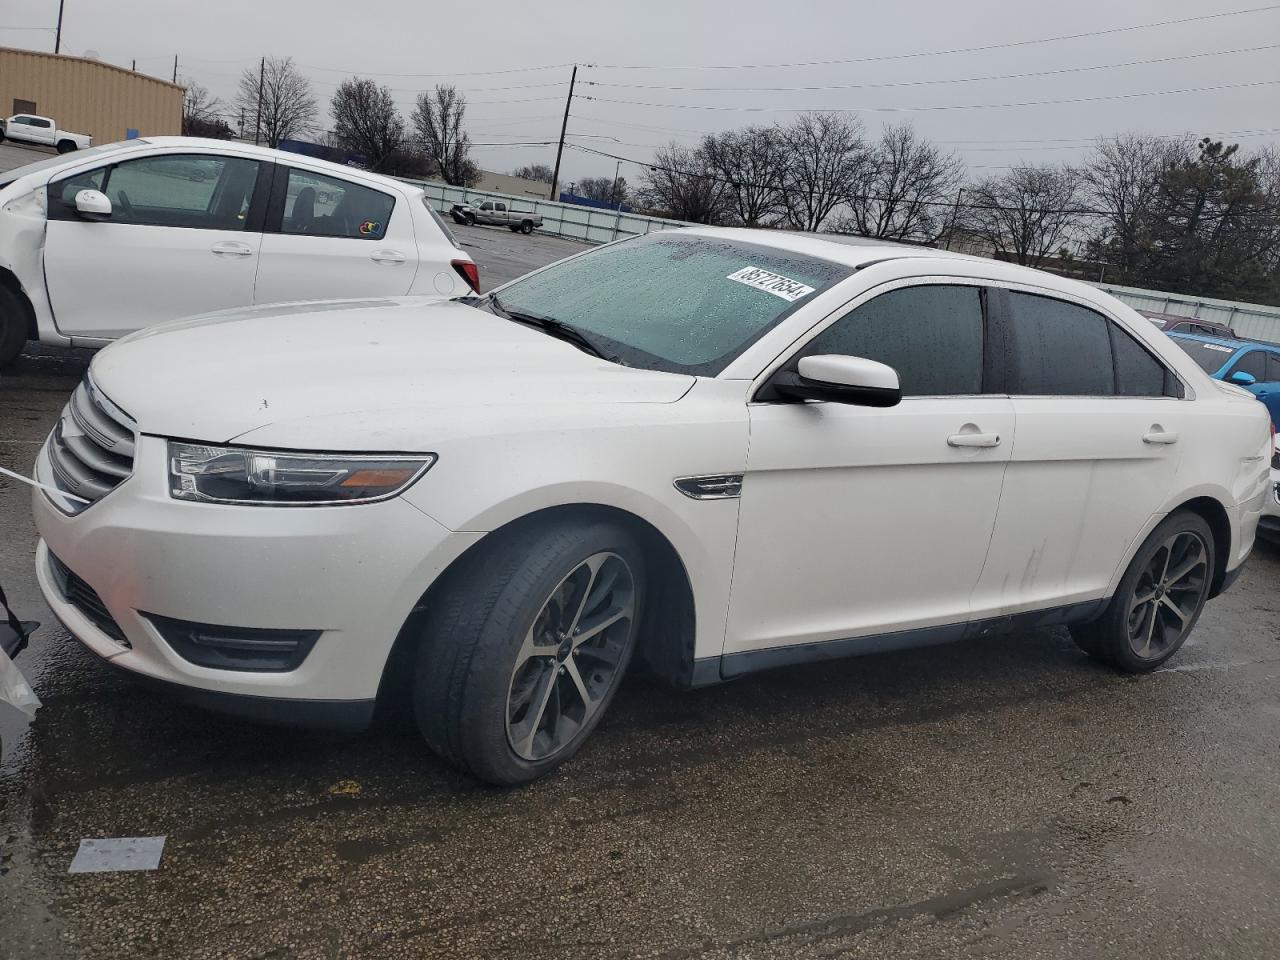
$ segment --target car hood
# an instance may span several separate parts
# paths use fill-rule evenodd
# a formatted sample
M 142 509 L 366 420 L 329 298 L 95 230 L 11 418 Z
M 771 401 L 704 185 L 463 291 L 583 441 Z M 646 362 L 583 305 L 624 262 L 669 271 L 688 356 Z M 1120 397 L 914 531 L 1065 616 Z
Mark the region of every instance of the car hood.
M 519 408 L 522 418 L 539 405 L 675 402 L 693 385 L 693 377 L 629 368 L 599 359 L 542 332 L 461 303 L 417 298 L 292 304 L 230 311 L 162 325 L 132 334 L 98 353 L 89 372 L 101 392 L 136 420 L 142 433 L 220 443 L 269 425 L 277 443 L 288 439 L 290 422 L 307 425 L 298 433 L 314 439 L 317 423 L 331 419 L 338 435 L 332 437 L 332 449 L 361 449 L 380 422 L 400 422 L 474 414 L 478 408 Z

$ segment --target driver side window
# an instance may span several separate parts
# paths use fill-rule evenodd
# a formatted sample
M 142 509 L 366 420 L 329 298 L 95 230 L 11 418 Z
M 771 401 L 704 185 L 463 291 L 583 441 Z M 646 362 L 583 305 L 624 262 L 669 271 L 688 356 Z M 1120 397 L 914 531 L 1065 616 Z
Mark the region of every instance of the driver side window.
M 980 289 L 975 286 L 949 285 L 923 285 L 900 288 L 883 294 L 859 306 L 813 338 L 798 356 L 833 354 L 868 358 L 892 366 L 898 373 L 903 396 L 944 396 L 981 394 L 983 389 L 983 359 L 984 325 Z

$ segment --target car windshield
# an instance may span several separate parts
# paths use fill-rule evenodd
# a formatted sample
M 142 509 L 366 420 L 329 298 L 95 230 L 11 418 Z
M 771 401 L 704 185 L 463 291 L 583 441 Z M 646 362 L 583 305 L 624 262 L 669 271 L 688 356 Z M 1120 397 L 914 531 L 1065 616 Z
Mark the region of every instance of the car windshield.
M 1234 352 L 1234 348 L 1200 341 L 1174 337 L 1175 342 L 1206 372 L 1213 374 L 1217 372 Z
M 629 366 L 697 375 L 717 375 L 752 342 L 811 297 L 851 274 L 850 266 L 746 242 L 669 231 L 636 238 L 597 249 L 510 284 L 499 291 L 504 310 L 549 318 L 579 329 Z
M 55 156 L 11 169 L 0 175 L 0 187 L 6 186 L 22 177 L 48 169 L 69 165 L 95 155 L 148 144 L 147 140 L 140 138 L 123 141 L 77 150 L 72 154 Z

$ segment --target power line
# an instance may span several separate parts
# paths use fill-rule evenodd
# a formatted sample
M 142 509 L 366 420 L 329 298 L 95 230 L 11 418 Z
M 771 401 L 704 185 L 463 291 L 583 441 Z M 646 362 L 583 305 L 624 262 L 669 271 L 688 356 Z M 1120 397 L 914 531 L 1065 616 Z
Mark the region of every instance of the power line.
M 586 85 L 613 88 L 695 92 L 739 92 L 743 93 L 774 92 L 855 90 L 954 84 L 1043 77 L 1166 63 L 1275 50 L 1280 47 L 1280 43 L 1259 46 L 1113 63 L 1010 74 L 955 78 L 866 83 L 820 85 L 744 87 L 722 86 L 693 86 L 646 84 L 634 84 L 587 80 Z
M 738 69 L 767 69 L 866 63 L 980 52 L 1075 40 L 1252 14 L 1272 11 L 1280 8 L 1280 3 L 1264 6 L 1105 29 L 1072 34 L 967 47 L 853 58 L 795 62 L 707 65 L 699 64 L 679 66 L 665 65 L 661 66 L 626 64 L 596 64 L 600 69 L 634 70 L 639 69 L 731 70 Z
M 1275 85 L 1280 84 L 1280 80 L 1263 80 L 1240 83 L 1188 88 L 1048 100 L 950 105 L 858 107 L 843 108 L 805 107 L 741 107 L 693 104 L 674 104 L 604 98 L 584 95 L 584 100 L 619 105 L 636 105 L 659 108 L 700 110 L 726 112 L 807 112 L 824 113 L 899 112 L 927 112 L 972 109 L 994 109 L 1083 103 L 1140 98 L 1151 96 L 1168 96 Z
M 438 73 L 401 73 L 355 70 L 311 65 L 298 63 L 297 67 L 324 72 L 340 73 L 373 77 L 378 76 L 400 78 L 421 78 L 486 76 L 569 68 L 575 65 L 570 63 L 555 64 L 485 71 Z

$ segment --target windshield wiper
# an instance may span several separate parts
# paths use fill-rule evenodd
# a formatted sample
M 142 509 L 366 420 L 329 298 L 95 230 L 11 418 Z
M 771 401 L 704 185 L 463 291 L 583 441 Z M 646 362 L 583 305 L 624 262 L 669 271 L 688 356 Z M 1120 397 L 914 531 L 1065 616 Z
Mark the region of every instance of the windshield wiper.
M 498 315 L 510 320 L 539 329 L 557 338 L 565 341 L 592 355 L 610 362 L 621 363 L 618 357 L 607 353 L 578 328 L 554 318 L 511 309 L 502 304 L 495 294 L 489 294 L 488 305 Z

